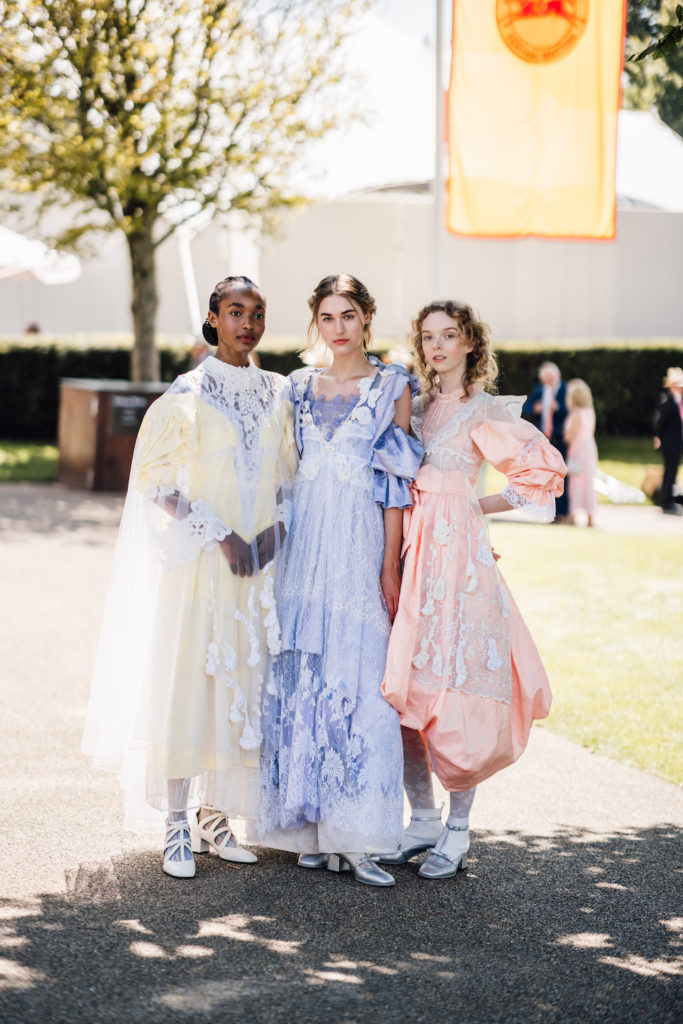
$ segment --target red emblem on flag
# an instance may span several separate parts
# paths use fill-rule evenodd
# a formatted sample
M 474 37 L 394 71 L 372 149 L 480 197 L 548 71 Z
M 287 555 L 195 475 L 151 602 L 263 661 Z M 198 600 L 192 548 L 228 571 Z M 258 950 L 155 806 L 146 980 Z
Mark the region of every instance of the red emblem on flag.
M 585 31 L 589 12 L 589 0 L 496 0 L 496 20 L 501 36 L 508 47 L 518 58 L 533 63 L 545 63 L 561 59 L 574 49 Z

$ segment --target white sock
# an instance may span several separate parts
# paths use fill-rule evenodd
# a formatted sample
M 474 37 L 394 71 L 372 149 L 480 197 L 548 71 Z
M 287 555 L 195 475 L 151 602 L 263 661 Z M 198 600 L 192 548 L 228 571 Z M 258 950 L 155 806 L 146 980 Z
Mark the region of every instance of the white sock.
M 415 730 L 402 727 L 401 732 L 403 745 L 404 763 L 404 785 L 412 811 L 435 808 L 432 777 L 427 749 L 420 733 Z
M 167 825 L 177 824 L 181 830 L 183 823 L 187 823 L 187 804 L 190 782 L 189 778 L 168 780 L 167 788 L 168 794 L 168 804 Z M 190 859 L 182 856 L 183 848 L 179 847 L 170 857 L 170 861 L 180 861 L 184 859 Z M 177 838 L 181 838 L 178 833 Z

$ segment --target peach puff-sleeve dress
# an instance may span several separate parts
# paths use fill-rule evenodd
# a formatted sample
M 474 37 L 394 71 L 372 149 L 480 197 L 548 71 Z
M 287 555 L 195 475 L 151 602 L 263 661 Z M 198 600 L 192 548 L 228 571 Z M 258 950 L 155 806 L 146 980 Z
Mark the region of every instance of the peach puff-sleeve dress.
M 547 717 L 551 701 L 549 682 L 537 649 L 493 557 L 487 524 L 474 489 L 484 459 L 507 476 L 508 484 L 503 493 L 510 504 L 536 521 L 551 522 L 555 513 L 555 497 L 561 495 L 566 468 L 562 458 L 537 429 L 519 417 L 520 399 L 495 397 L 477 389 L 468 400 L 462 392 L 414 400 L 413 429 L 425 447 L 424 459 L 413 486 L 414 505 L 404 513 L 404 566 L 399 607 L 392 629 L 382 690 L 389 703 L 399 711 L 402 726 L 423 732 L 435 771 L 442 785 L 449 791 L 467 790 L 517 759 L 526 746 L 533 720 Z

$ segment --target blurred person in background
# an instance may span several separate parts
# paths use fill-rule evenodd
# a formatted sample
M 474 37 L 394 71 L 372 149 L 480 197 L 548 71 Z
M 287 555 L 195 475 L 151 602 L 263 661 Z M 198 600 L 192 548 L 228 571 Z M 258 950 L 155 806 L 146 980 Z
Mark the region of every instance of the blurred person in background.
M 562 380 L 560 370 L 554 362 L 546 361 L 540 367 L 538 372 L 539 382 L 522 406 L 522 416 L 539 429 L 565 459 L 567 450 L 564 435 L 564 426 L 567 415 L 566 396 L 566 385 Z M 565 522 L 568 516 L 569 506 L 566 487 L 565 493 L 556 499 L 556 513 L 555 522 Z
M 597 501 L 594 483 L 598 460 L 598 454 L 595 439 L 595 415 L 591 390 L 585 381 L 577 378 L 569 381 L 567 388 L 567 406 L 569 411 L 564 428 L 564 438 L 568 445 L 567 454 L 567 464 L 569 476 L 568 492 L 569 504 L 569 522 L 578 526 L 584 522 L 589 526 L 594 525 Z
M 683 515 L 683 508 L 674 498 L 674 488 L 683 449 L 683 369 L 679 367 L 670 367 L 662 382 L 668 393 L 663 399 L 657 412 L 655 427 L 654 447 L 662 452 L 664 467 L 661 495 L 662 511 L 666 514 Z

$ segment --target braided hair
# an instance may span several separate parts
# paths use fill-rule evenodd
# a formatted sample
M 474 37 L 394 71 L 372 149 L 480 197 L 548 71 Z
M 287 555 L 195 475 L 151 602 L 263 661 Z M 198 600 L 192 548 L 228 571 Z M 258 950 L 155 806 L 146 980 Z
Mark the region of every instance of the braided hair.
M 241 285 L 254 290 L 260 290 L 256 284 L 249 278 L 243 275 L 229 276 L 218 283 L 211 294 L 209 301 L 209 310 L 217 315 L 219 311 L 220 303 L 226 296 L 229 291 L 236 285 Z M 217 329 L 211 325 L 207 317 L 202 327 L 202 333 L 204 338 L 210 345 L 215 346 L 218 344 L 218 338 Z

